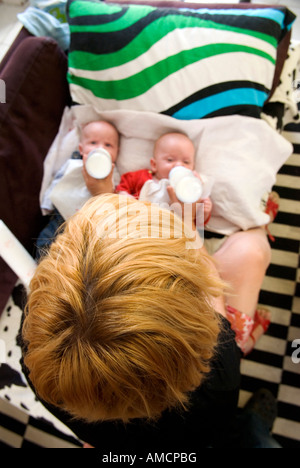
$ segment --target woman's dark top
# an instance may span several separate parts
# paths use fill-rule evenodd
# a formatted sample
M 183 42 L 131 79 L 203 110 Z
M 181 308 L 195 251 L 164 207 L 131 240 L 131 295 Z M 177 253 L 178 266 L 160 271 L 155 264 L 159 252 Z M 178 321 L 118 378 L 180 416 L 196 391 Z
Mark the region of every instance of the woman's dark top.
M 176 452 L 185 451 L 195 451 L 200 448 L 209 447 L 226 447 L 236 413 L 240 381 L 240 362 L 241 354 L 235 343 L 234 335 L 227 320 L 222 318 L 224 326 L 219 338 L 219 343 L 216 354 L 213 360 L 211 371 L 202 384 L 191 395 L 189 411 L 166 410 L 156 422 L 150 423 L 143 419 L 135 419 L 128 423 L 108 421 L 96 423 L 87 423 L 79 420 L 75 420 L 65 412 L 42 401 L 43 405 L 54 415 L 73 431 L 81 440 L 101 450 L 123 453 L 138 453 L 142 454 L 159 450 Z M 23 372 L 32 388 L 27 369 L 22 361 Z

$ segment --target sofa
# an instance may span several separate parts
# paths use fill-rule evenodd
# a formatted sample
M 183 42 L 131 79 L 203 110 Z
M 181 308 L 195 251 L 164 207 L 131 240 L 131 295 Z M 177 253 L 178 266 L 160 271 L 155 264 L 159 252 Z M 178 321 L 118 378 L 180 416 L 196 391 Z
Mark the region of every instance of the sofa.
M 43 175 L 43 161 L 51 144 L 57 133 L 64 108 L 71 103 L 68 85 L 66 80 L 67 64 L 67 57 L 54 40 L 46 37 L 34 37 L 23 27 L 0 65 L 0 76 L 6 86 L 6 102 L 0 104 L 0 178 L 1 208 L 0 217 L 29 252 L 34 256 L 34 240 L 47 220 L 42 216 L 39 206 L 39 193 Z M 0 257 L 0 310 L 2 311 L 17 279 L 15 274 Z

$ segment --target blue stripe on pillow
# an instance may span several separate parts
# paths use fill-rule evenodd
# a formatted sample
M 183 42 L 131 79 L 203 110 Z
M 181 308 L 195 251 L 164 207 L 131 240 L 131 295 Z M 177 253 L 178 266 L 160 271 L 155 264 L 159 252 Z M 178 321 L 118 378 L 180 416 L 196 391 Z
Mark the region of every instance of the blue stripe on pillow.
M 262 107 L 268 95 L 265 92 L 253 89 L 245 88 L 240 88 L 226 91 L 207 97 L 192 103 L 171 115 L 175 118 L 182 120 L 188 120 L 202 118 L 221 109 L 238 105 L 251 105 L 259 107 Z
M 194 9 L 180 8 L 179 11 L 185 11 L 190 13 L 191 11 L 197 14 L 225 15 L 246 16 L 251 17 L 251 16 L 255 17 L 259 17 L 273 20 L 278 23 L 283 28 L 285 21 L 285 16 L 284 12 L 273 8 L 255 9 L 244 10 L 230 9 L 218 10 L 220 9 L 209 9 L 205 8 L 201 9 Z

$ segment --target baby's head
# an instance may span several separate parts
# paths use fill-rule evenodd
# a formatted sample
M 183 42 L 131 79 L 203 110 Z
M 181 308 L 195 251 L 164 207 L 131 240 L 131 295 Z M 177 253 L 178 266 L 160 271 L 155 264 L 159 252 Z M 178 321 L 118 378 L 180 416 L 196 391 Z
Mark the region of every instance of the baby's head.
M 119 134 L 117 130 L 114 125 L 108 122 L 102 120 L 89 122 L 80 129 L 80 137 L 79 150 L 85 162 L 88 154 L 93 150 L 97 148 L 103 148 L 109 152 L 113 163 L 116 161 L 118 155 L 119 147 Z
M 183 166 L 194 171 L 195 157 L 195 149 L 191 140 L 185 135 L 181 133 L 174 132 L 162 135 L 155 143 L 153 157 L 150 161 L 152 171 L 156 178 L 159 179 L 168 178 L 170 170 L 176 166 Z

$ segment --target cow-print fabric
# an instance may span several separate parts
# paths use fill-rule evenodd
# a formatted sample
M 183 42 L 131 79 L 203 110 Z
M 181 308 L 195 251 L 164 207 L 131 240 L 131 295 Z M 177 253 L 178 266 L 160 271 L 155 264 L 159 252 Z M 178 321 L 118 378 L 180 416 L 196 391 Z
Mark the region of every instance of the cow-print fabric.
M 17 282 L 12 294 L 9 299 L 4 310 L 1 315 L 0 320 L 0 398 L 5 400 L 11 404 L 24 411 L 33 418 L 45 420 L 53 424 L 56 429 L 68 435 L 73 435 L 73 433 L 50 413 L 46 409 L 37 399 L 28 384 L 22 372 L 20 363 L 21 355 L 21 349 L 18 340 L 19 329 L 26 297 L 26 293 L 22 284 Z

